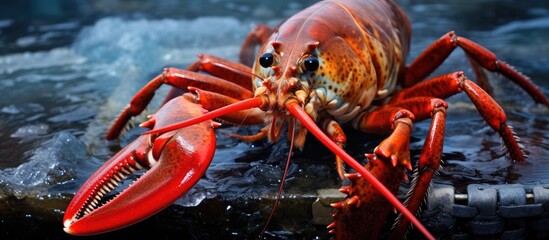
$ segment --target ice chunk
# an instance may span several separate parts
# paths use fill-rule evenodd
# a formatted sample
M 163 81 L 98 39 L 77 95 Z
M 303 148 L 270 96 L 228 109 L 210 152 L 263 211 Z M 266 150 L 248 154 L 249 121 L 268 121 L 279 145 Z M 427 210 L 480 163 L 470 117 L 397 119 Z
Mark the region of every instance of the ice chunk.
M 195 207 L 199 205 L 207 196 L 207 194 L 206 190 L 202 189 L 197 189 L 197 187 L 193 187 L 195 188 L 192 188 L 185 194 L 174 203 L 185 207 Z
M 15 105 L 11 104 L 12 105 L 2 107 L 2 109 L 0 109 L 0 112 L 8 114 L 14 114 L 12 115 L 19 114 L 21 112 Z
M 37 124 L 33 125 L 28 125 L 18 128 L 15 133 L 9 135 L 13 138 L 19 138 L 24 139 L 31 138 L 48 133 L 50 127 L 46 124 Z
M 41 105 L 37 103 L 26 103 L 24 104 L 20 104 L 14 105 L 16 104 L 11 104 L 7 106 L 2 107 L 0 110 L 1 113 L 4 113 L 12 115 L 27 114 L 35 113 L 44 111 L 44 107 Z
M 106 62 L 115 62 L 124 59 L 140 67 L 148 68 L 163 65 L 162 59 L 173 59 L 174 51 L 185 49 L 193 49 L 186 63 L 196 60 L 194 55 L 213 47 L 223 47 L 240 45 L 242 40 L 250 27 L 233 18 L 227 17 L 204 17 L 193 20 L 175 20 L 171 19 L 157 20 L 125 20 L 118 18 L 103 18 L 94 25 L 83 30 L 79 35 L 74 45 L 74 50 L 89 59 Z M 124 29 L 121 31 L 115 31 L 111 29 Z
M 79 64 L 83 63 L 85 59 L 75 54 L 72 50 L 65 48 L 57 48 L 49 51 L 20 53 L 8 55 L 0 57 L 0 74 L 8 74 L 17 71 L 35 69 L 45 69 L 60 66 Z
M 8 168 L 0 171 L 0 197 L 13 196 L 20 198 L 28 196 L 41 195 L 48 194 L 48 188 L 61 183 L 75 177 L 75 163 L 85 158 L 87 153 L 85 145 L 74 136 L 67 132 L 59 132 L 35 150 L 33 151 L 29 161 L 22 164 L 14 168 Z
M 94 110 L 84 106 L 77 108 L 58 115 L 52 117 L 48 119 L 48 121 L 53 122 L 73 122 L 86 119 L 94 116 L 96 113 Z

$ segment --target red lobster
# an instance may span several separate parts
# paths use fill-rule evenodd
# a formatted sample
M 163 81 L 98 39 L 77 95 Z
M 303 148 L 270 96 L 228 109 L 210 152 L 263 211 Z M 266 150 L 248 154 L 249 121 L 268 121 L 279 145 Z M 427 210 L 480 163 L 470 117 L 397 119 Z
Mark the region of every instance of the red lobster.
M 117 154 L 91 177 L 78 192 L 65 213 L 64 222 L 66 232 L 79 235 L 99 233 L 123 227 L 147 217 L 167 206 L 193 186 L 206 170 L 215 147 L 211 119 L 217 118 L 238 125 L 266 124 L 260 132 L 251 136 L 233 135 L 249 142 L 266 137 L 271 141 L 277 141 L 287 122 L 290 142 L 301 149 L 309 131 L 336 155 L 337 170 L 341 178 L 350 178 L 351 184 L 340 190 L 350 196 L 332 206 L 338 209 L 334 222 L 328 226 L 338 239 L 377 238 L 384 221 L 379 220 L 394 207 L 404 215 L 391 234 L 400 238 L 411 223 L 428 238 L 433 238 L 414 216 L 423 200 L 433 175 L 439 167 L 442 152 L 447 104 L 443 99 L 464 91 L 490 126 L 499 133 L 513 160 L 523 161 L 525 157 L 511 129 L 507 124 L 505 112 L 483 89 L 459 72 L 444 75 L 425 80 L 447 57 L 457 47 L 463 48 L 473 66 L 500 73 L 520 86 L 537 102 L 549 107 L 549 101 L 530 80 L 499 59 L 491 52 L 475 43 L 452 32 L 447 33 L 429 47 L 409 66 L 405 65 L 410 43 L 410 24 L 406 14 L 391 0 L 327 0 L 318 3 L 289 18 L 275 29 L 260 25 L 247 37 L 240 54 L 242 64 L 204 55 L 186 70 L 169 68 L 148 83 L 132 100 L 107 133 L 107 139 L 115 139 L 129 120 L 142 112 L 161 85 L 168 84 L 174 87 L 161 109 L 141 126 L 153 128 Z M 394 196 L 406 175 L 403 168 L 412 170 L 409 149 L 409 142 L 413 122 L 431 118 L 431 125 L 418 161 L 414 182 L 404 206 Z M 368 162 L 364 167 L 343 151 L 346 140 L 341 124 L 347 124 L 364 132 L 389 135 L 371 154 L 366 154 Z M 132 168 L 150 168 L 142 177 L 112 200 L 101 205 L 100 198 Z M 261 45 L 257 59 L 253 60 L 257 43 Z M 345 173 L 345 164 L 358 173 Z M 210 111 L 204 114 L 195 103 Z M 183 91 L 189 91 L 182 97 L 175 97 Z

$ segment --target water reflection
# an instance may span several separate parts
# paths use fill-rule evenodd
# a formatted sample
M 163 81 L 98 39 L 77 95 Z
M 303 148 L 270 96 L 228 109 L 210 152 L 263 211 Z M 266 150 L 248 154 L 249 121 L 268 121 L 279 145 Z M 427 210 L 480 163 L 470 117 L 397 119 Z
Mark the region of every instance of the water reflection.
M 165 66 L 184 67 L 194 61 L 196 53 L 208 53 L 235 60 L 241 41 L 254 23 L 274 23 L 314 1 L 299 2 L 287 1 L 268 2 L 246 1 L 168 1 L 162 2 L 128 1 L 116 6 L 111 1 L 83 0 L 70 2 L 52 1 L 46 12 L 34 12 L 42 6 L 24 1 L 9 6 L 0 5 L 0 90 L 0 188 L 2 196 L 27 197 L 72 194 L 91 172 L 140 133 L 139 129 L 130 130 L 118 141 L 108 143 L 101 138 L 107 126 L 135 92 Z M 495 97 L 507 112 L 509 120 L 529 155 L 528 162 L 524 164 L 511 163 L 500 149 L 501 140 L 482 120 L 465 95 L 451 97 L 447 126 L 443 169 L 435 181 L 460 186 L 476 182 L 537 184 L 549 182 L 549 146 L 548 111 L 537 105 L 522 91 L 501 77 L 494 76 Z M 411 59 L 418 55 L 427 45 L 451 29 L 486 46 L 526 74 L 549 96 L 549 43 L 549 4 L 535 1 L 486 1 L 464 4 L 460 1 L 401 1 L 412 19 L 414 32 Z M 244 144 L 219 134 L 218 151 L 211 167 L 195 189 L 178 203 L 187 206 L 219 196 L 235 199 L 244 195 L 274 194 L 288 147 L 286 142 Z M 333 159 L 327 150 L 318 150 L 318 143 L 310 137 L 303 152 L 295 151 L 286 193 L 313 193 L 316 188 L 339 186 L 333 170 Z M 374 148 L 379 140 L 360 134 L 352 134 L 347 149 L 356 157 Z M 456 51 L 436 73 L 464 70 L 468 75 L 473 75 L 461 51 Z M 428 125 L 426 121 L 415 126 L 412 151 L 417 159 Z M 223 129 L 230 132 L 258 130 L 235 127 Z M 23 7 L 28 14 L 10 15 Z M 61 231 L 60 223 L 53 226 Z M 166 87 L 159 94 L 165 93 Z

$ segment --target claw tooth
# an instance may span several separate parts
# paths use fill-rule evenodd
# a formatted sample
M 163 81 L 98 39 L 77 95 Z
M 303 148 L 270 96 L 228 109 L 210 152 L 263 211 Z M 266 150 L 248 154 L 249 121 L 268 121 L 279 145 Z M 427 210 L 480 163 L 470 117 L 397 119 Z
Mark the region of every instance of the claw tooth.
M 149 151 L 149 157 L 147 158 L 148 160 L 149 167 L 150 165 L 151 167 L 155 165 L 157 162 L 155 158 L 153 157 L 152 152 L 153 151 Z
M 329 229 L 329 234 L 335 234 L 335 229 L 331 229 L 330 231 Z
M 336 227 L 336 222 L 335 221 L 331 223 L 327 226 L 327 229 L 332 229 Z
M 375 155 L 371 153 L 366 153 L 365 156 L 369 161 L 373 161 L 375 159 Z
M 218 122 L 212 121 L 212 124 L 211 125 L 214 129 L 222 126 L 222 124 Z
M 343 207 L 343 204 L 340 202 L 336 202 L 338 203 L 331 203 L 330 206 L 334 208 L 338 208 L 338 209 Z
M 349 194 L 349 188 L 350 187 L 346 186 L 339 189 L 340 192 L 345 194 Z
M 334 218 L 337 216 L 337 212 L 334 212 L 332 215 L 333 219 Z
M 123 180 L 116 174 L 112 175 L 112 176 L 116 181 L 120 182 Z
M 117 174 L 120 179 L 124 179 L 126 176 L 120 172 L 117 172 Z
M 407 174 L 403 172 L 402 174 L 402 178 L 404 181 L 408 181 L 409 179 L 408 180 L 408 175 Z
M 391 156 L 391 162 L 393 167 L 396 167 L 398 162 L 398 160 L 396 156 Z
M 360 174 L 356 173 L 345 173 L 344 176 L 350 180 L 356 180 L 360 178 L 361 177 Z
M 412 171 L 412 166 L 410 162 L 409 161 L 405 163 L 406 170 L 407 169 L 410 171 Z
M 121 167 L 121 171 L 125 174 L 128 175 L 132 173 L 132 172 L 127 169 L 123 167 L 122 169 Z
M 137 170 L 141 170 L 145 168 L 137 162 L 135 162 L 135 168 L 136 166 Z
M 348 200 L 347 204 L 348 203 L 350 205 L 354 205 L 358 203 L 359 201 L 358 195 L 357 197 L 356 195 L 352 197 Z
M 154 127 L 156 120 L 154 117 L 154 116 L 149 115 L 148 118 L 150 119 L 138 125 L 140 126 L 140 127 L 152 129 Z

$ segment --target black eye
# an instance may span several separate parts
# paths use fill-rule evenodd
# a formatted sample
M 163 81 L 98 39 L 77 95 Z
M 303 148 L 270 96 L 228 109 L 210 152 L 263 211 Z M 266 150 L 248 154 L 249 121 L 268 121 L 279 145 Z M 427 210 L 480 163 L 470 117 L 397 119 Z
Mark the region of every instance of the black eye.
M 272 66 L 273 62 L 274 62 L 274 58 L 272 53 L 265 53 L 259 58 L 259 62 L 262 67 L 267 68 L 271 66 Z
M 319 66 L 319 62 L 317 58 L 313 56 L 310 56 L 306 58 L 303 63 L 306 70 L 312 72 L 317 70 Z

